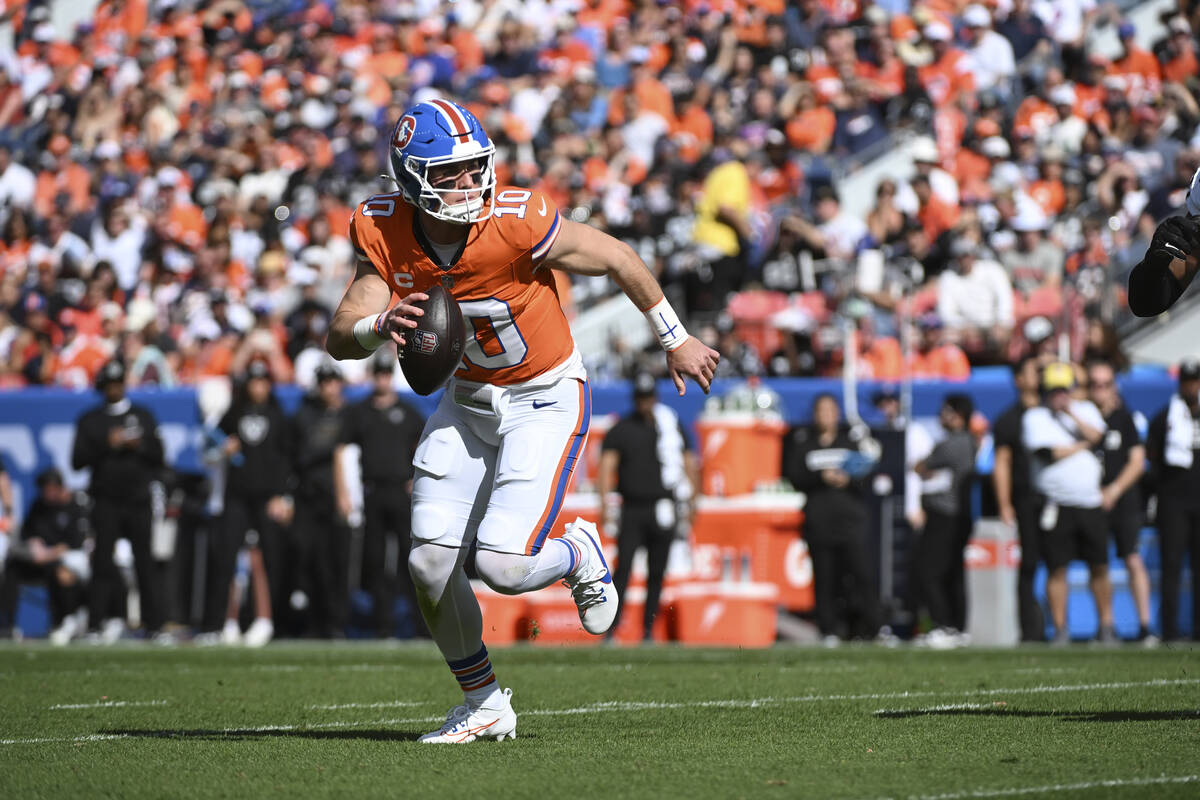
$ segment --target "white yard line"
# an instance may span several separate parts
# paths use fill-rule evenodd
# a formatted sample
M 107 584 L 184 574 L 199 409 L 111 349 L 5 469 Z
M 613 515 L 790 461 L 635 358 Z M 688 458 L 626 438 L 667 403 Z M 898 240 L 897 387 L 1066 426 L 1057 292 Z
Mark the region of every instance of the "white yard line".
M 59 704 L 48 707 L 48 710 L 75 710 L 82 709 L 115 708 L 143 706 L 157 706 L 166 705 L 168 701 L 164 700 L 150 700 L 148 701 L 103 701 L 91 703 L 67 704 Z
M 929 714 L 946 711 L 991 709 L 1001 707 L 1006 704 L 986 703 L 958 703 L 954 704 L 943 704 L 911 708 L 885 708 L 877 709 L 872 713 L 877 716 L 902 715 Z
M 938 696 L 974 697 L 1019 694 L 1033 694 L 1192 685 L 1200 683 L 1198 679 L 1159 679 L 1139 681 L 1024 687 L 964 691 L 930 690 L 881 693 L 810 695 L 787 697 L 766 697 L 742 699 L 720 699 L 701 701 L 608 701 L 570 708 L 554 709 L 535 709 L 520 711 L 519 716 L 558 716 L 651 710 L 669 710 L 689 708 L 726 708 L 733 709 L 769 707 L 785 704 L 893 699 Z M 442 714 L 401 719 L 233 727 L 220 729 L 216 732 L 232 735 L 297 730 L 367 727 L 423 723 L 443 720 Z M 74 737 L 0 740 L 0 745 L 33 744 L 52 742 L 97 741 L 128 738 L 122 734 L 96 737 L 96 735 Z
M 430 705 L 432 701 L 390 701 L 388 702 L 360 703 L 331 704 L 329 705 L 313 705 L 309 706 L 309 710 L 334 710 L 357 709 L 371 709 L 405 707 L 413 707 L 425 705 Z
M 976 798 L 1018 797 L 1026 795 L 1088 790 L 1096 788 L 1113 788 L 1181 784 L 1200 782 L 1200 775 L 1188 775 L 1184 776 L 1163 776 L 1151 778 L 1112 779 L 1066 784 L 1060 784 L 1002 789 L 985 789 L 965 790 L 941 794 L 915 796 L 912 800 L 966 800 Z

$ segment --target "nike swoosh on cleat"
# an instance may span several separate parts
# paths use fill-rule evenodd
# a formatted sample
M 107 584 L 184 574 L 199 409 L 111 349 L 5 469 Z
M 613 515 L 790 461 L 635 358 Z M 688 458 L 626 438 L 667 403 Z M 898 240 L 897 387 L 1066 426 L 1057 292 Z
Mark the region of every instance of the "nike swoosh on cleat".
M 556 401 L 539 401 L 535 400 L 532 402 L 532 406 L 534 409 L 538 409 L 554 405 L 558 402 Z
M 461 741 L 471 736 L 480 734 L 497 723 L 500 719 L 498 718 L 491 723 L 466 731 L 458 737 L 458 741 Z

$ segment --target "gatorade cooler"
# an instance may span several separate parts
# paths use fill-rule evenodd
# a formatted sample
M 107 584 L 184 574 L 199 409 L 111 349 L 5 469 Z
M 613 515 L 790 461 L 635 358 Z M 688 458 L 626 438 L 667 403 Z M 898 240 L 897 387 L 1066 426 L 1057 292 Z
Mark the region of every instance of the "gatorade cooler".
M 697 420 L 696 426 L 700 442 L 701 464 L 701 481 L 704 496 L 729 496 L 753 492 L 758 484 L 778 482 L 781 474 L 782 444 L 787 425 L 779 419 L 763 419 L 749 414 L 743 415 L 737 414 Z

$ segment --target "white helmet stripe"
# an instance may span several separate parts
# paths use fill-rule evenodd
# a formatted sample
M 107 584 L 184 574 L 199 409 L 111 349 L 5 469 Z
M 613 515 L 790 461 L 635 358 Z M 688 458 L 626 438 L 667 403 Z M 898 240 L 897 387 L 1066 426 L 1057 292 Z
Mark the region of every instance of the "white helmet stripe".
M 464 143 L 470 140 L 471 127 L 464 116 L 455 105 L 440 99 L 430 101 L 442 114 L 446 119 L 449 125 L 451 134 L 457 137 L 460 143 Z

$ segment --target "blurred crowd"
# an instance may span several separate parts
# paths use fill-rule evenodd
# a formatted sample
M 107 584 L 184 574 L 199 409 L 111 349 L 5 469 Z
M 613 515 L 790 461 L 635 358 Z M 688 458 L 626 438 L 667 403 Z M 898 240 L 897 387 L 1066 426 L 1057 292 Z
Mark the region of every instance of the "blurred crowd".
M 1145 51 L 1130 21 L 1090 0 L 905 1 L 651 0 L 387 0 L 307 3 L 288 0 L 105 0 L 74 30 L 55 29 L 45 1 L 4 5 L 15 48 L 0 54 L 0 384 L 88 386 L 109 357 L 125 363 L 131 385 L 169 384 L 240 372 L 255 358 L 270 364 L 273 379 L 312 385 L 329 316 L 351 274 L 348 214 L 366 196 L 386 189 L 386 134 L 405 105 L 436 95 L 450 96 L 476 112 L 497 144 L 500 180 L 539 187 L 571 214 L 633 243 L 702 335 L 721 345 L 728 373 L 815 374 L 839 368 L 847 329 L 857 330 L 860 369 L 879 378 L 906 372 L 949 376 L 1064 332 L 1081 349 L 1089 311 L 1111 320 L 1123 278 L 1159 218 L 1177 206 L 1198 158 L 1197 4 L 1184 0 L 1161 19 L 1162 38 Z M 912 179 L 883 179 L 866 218 L 842 210 L 840 187 L 854 167 L 902 146 L 916 165 Z M 577 278 L 563 300 L 572 315 L 616 291 L 603 279 Z M 594 367 L 599 375 L 629 374 L 638 358 L 618 342 Z M 1116 28 L 1121 52 L 1105 59 L 1087 45 L 1099 27 Z M 349 365 L 348 380 L 364 380 L 366 367 Z

